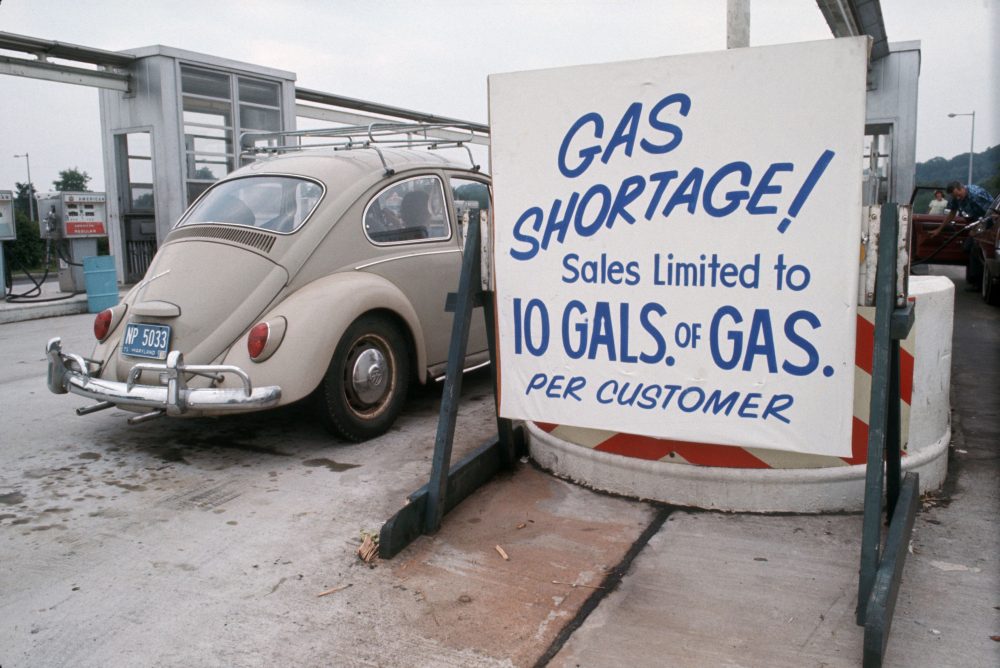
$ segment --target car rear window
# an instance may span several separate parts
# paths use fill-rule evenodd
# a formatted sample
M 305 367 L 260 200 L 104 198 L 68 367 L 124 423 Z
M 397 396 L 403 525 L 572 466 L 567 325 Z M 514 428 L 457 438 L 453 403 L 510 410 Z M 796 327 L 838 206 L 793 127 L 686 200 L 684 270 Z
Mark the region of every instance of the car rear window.
M 301 178 L 284 176 L 253 176 L 222 182 L 209 189 L 193 206 L 178 226 L 198 224 L 228 224 L 245 226 L 285 234 L 292 233 L 302 226 L 318 204 L 323 194 L 323 187 L 316 182 Z

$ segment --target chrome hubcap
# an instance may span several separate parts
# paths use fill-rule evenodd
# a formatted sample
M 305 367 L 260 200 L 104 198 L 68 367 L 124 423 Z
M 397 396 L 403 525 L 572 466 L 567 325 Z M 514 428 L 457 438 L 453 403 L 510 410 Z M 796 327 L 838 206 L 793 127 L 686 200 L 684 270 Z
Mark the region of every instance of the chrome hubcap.
M 353 394 L 362 402 L 369 405 L 378 402 L 386 393 L 388 389 L 388 376 L 389 372 L 387 359 L 381 351 L 375 348 L 366 348 L 355 358 L 351 376 Z

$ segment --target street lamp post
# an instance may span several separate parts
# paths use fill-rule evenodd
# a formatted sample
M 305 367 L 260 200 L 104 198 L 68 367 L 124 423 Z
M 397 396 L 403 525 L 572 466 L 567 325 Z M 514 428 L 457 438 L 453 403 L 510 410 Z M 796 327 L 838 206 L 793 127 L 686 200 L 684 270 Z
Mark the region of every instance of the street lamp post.
M 34 199 L 32 192 L 33 184 L 31 180 L 30 167 L 30 163 L 29 152 L 24 154 L 17 154 L 12 157 L 18 158 L 23 157 L 27 160 L 26 161 L 28 180 L 27 189 L 27 193 L 29 201 L 29 217 L 33 223 L 36 221 Z
M 969 156 L 968 179 L 966 185 L 972 184 L 973 174 L 973 152 L 974 140 L 975 118 L 975 110 L 969 113 L 949 113 L 947 117 L 952 118 L 959 116 L 971 116 L 971 131 Z

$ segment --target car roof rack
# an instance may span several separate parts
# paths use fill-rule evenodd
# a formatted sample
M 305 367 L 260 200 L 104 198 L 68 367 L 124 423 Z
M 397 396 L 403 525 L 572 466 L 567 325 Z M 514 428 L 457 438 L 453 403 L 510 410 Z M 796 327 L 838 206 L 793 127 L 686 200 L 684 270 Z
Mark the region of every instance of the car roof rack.
M 374 122 L 370 124 L 308 130 L 286 131 L 243 131 L 240 136 L 241 159 L 254 159 L 259 156 L 273 155 L 316 148 L 332 148 L 336 150 L 374 150 L 381 160 L 387 176 L 395 173 L 386 160 L 381 148 L 426 148 L 431 151 L 446 148 L 465 148 L 473 170 L 477 172 L 480 168 L 467 143 L 489 137 L 480 125 L 459 123 L 447 124 L 400 122 Z M 305 138 L 325 138 L 331 141 L 303 145 L 300 141 Z M 257 145 L 262 141 L 268 141 L 266 146 Z M 292 138 L 295 143 L 287 143 Z

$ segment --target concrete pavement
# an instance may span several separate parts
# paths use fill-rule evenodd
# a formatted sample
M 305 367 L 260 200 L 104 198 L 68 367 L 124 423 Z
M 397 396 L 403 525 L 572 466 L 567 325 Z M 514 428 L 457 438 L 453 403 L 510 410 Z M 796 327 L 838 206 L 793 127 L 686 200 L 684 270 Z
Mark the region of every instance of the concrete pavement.
M 396 433 L 361 446 L 328 445 L 296 409 L 232 421 L 122 428 L 110 411 L 75 421 L 73 435 L 45 454 L 23 444 L 0 480 L 0 666 L 96 665 L 623 666 L 860 666 L 863 630 L 854 623 L 861 515 L 756 515 L 716 513 L 666 507 L 594 493 L 523 464 L 480 490 L 447 516 L 438 534 L 420 538 L 398 556 L 367 569 L 354 555 L 358 531 L 396 511 L 405 494 L 425 482 L 437 398 L 427 393 L 414 400 Z M 988 308 L 958 282 L 952 387 L 954 435 L 948 481 L 940 494 L 926 497 L 916 522 L 886 656 L 885 666 L 1000 666 L 1000 569 L 1000 459 L 1000 310 Z M 489 427 L 488 382 L 467 383 L 460 424 L 455 457 L 477 445 Z M 5 432 L 29 433 L 33 419 L 69 409 L 66 398 L 48 395 L 38 416 L 3 414 Z M 113 498 L 92 499 L 101 488 L 118 492 Z M 38 360 L 27 360 L 25 368 L 36 376 Z M 338 466 L 300 465 L 322 459 Z M 239 443 L 239 453 L 215 444 Z
M 35 284 L 24 279 L 16 279 L 10 291 L 12 295 L 6 300 L 0 300 L 0 324 L 83 313 L 89 311 L 86 293 L 73 294 L 61 292 L 56 277 L 50 277 L 36 288 Z

